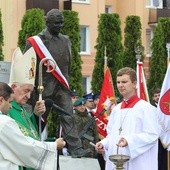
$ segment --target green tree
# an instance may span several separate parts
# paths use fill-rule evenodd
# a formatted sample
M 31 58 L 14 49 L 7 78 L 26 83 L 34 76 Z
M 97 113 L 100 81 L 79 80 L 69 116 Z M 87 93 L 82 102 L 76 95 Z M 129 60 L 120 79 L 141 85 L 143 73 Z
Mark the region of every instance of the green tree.
M 4 39 L 3 34 L 2 23 L 1 19 L 2 17 L 1 10 L 0 12 L 0 61 L 3 61 L 4 59 L 3 51 L 2 48 L 4 44 L 3 41 Z
M 148 88 L 150 96 L 151 98 L 152 94 L 152 91 L 156 88 L 161 88 L 165 74 L 167 67 L 167 53 L 166 44 L 169 43 L 170 43 L 170 32 L 167 30 L 170 30 L 170 18 L 161 18 L 158 20 L 158 24 L 154 32 L 154 37 L 153 37 L 151 49 L 152 49 L 152 54 L 150 62 L 150 77 L 148 81 Z
M 68 10 L 64 10 L 63 12 L 64 18 L 64 26 L 62 30 L 62 33 L 66 35 L 70 38 L 72 46 L 71 47 L 71 68 L 69 84 L 70 85 L 70 89 L 76 89 L 79 95 L 81 96 L 83 92 L 82 87 L 82 72 L 81 74 L 82 66 L 82 62 L 81 57 L 79 53 L 80 53 L 80 31 L 78 14 L 77 12 Z
M 121 68 L 122 66 L 122 62 L 123 48 L 121 42 L 122 38 L 121 34 L 121 30 L 120 26 L 121 22 L 118 14 L 101 14 L 99 18 L 98 27 L 98 31 L 97 44 L 95 47 L 97 51 L 96 54 L 94 70 L 93 71 L 91 84 L 92 86 L 92 91 L 95 92 L 100 91 L 101 89 L 102 84 L 104 75 L 104 62 L 105 50 L 106 48 L 107 61 L 107 65 L 110 69 L 112 76 L 113 81 L 113 85 L 116 86 L 116 76 L 117 70 Z M 115 89 L 117 92 L 116 88 Z
M 25 47 L 26 41 L 27 38 L 32 36 L 36 35 L 42 31 L 45 26 L 45 21 L 43 17 L 44 17 L 44 11 L 41 9 L 37 8 L 33 8 L 28 10 L 27 10 L 24 16 L 23 17 L 21 24 L 21 30 L 19 32 L 18 43 L 18 47 L 20 47 L 21 51 L 23 51 Z
M 136 69 L 136 57 L 135 48 L 139 46 L 143 48 L 142 46 L 141 39 L 141 31 L 142 27 L 141 26 L 140 17 L 138 16 L 127 16 L 125 23 L 124 36 L 125 37 L 124 44 L 124 49 L 123 66 L 126 67 L 130 67 L 134 69 Z M 142 55 L 142 59 L 143 61 L 143 57 Z

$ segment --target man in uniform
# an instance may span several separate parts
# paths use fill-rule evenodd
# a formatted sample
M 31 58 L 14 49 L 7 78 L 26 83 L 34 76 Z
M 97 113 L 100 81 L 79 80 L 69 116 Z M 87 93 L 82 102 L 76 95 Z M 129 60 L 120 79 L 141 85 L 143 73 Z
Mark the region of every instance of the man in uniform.
M 86 100 L 85 105 L 89 115 L 93 117 L 94 116 L 94 112 L 91 111 L 95 108 L 95 107 L 93 95 L 93 93 L 89 93 L 85 95 L 82 97 Z
M 77 92 L 74 88 L 71 94 L 72 101 L 73 105 L 74 103 L 78 98 L 79 97 Z
M 98 142 L 99 139 L 98 134 L 97 127 L 95 122 L 95 118 L 88 115 L 88 112 L 85 106 L 85 99 L 83 98 L 78 98 L 74 103 L 75 114 L 74 114 L 77 127 L 78 131 L 78 132 L 81 136 L 81 139 L 84 150 L 86 148 L 90 148 L 91 150 L 91 154 L 87 157 L 96 158 L 97 154 L 93 145 L 92 147 L 89 142 L 95 143 Z M 88 126 L 86 125 L 89 124 Z

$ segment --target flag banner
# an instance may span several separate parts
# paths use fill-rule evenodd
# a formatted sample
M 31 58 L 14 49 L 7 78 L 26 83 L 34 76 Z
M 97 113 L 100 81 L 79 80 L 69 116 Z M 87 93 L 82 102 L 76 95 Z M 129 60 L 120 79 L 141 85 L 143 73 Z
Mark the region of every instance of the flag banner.
M 98 129 L 99 135 L 103 137 L 106 137 L 107 133 L 106 132 L 106 126 L 108 122 L 108 117 L 110 113 L 112 108 L 115 104 L 116 102 L 113 84 L 112 79 L 112 77 L 110 71 L 108 67 L 106 67 L 106 70 L 104 75 L 104 79 L 102 84 L 102 88 L 100 94 L 99 102 L 97 108 L 97 110 L 95 114 L 97 127 Z
M 170 147 L 170 64 L 169 62 L 168 67 L 165 76 L 162 86 L 160 95 L 160 99 L 159 100 L 157 109 L 158 113 L 159 122 L 161 126 L 161 130 L 160 139 L 164 147 L 167 148 L 169 145 Z
M 146 101 L 150 102 L 147 88 L 146 83 L 146 81 L 143 68 L 143 62 L 137 61 L 137 93 L 138 97 Z
M 27 39 L 31 44 L 38 55 L 40 59 L 46 58 L 49 59 L 54 60 L 50 53 L 46 47 L 43 43 L 41 39 L 37 36 L 32 36 L 34 37 L 30 37 Z M 69 85 L 66 79 L 62 73 L 59 67 L 58 66 L 57 64 L 56 67 L 54 71 L 52 73 L 57 80 L 67 88 L 69 88 Z

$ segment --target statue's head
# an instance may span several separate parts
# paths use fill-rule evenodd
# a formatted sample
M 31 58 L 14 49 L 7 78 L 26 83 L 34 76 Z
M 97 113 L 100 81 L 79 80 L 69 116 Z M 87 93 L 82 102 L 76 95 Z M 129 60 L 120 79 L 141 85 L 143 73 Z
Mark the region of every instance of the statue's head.
M 49 11 L 45 17 L 46 21 L 46 25 L 48 30 L 51 34 L 55 36 L 59 34 L 60 31 L 63 26 L 64 17 L 63 16 L 61 12 L 57 9 L 53 9 Z

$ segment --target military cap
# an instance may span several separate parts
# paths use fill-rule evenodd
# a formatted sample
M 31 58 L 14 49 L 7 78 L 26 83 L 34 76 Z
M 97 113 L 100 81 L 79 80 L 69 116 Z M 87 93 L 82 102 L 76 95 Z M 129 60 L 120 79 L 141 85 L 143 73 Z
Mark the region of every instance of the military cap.
M 73 91 L 71 93 L 72 96 L 78 96 L 78 94 L 76 90 L 74 88 Z
M 78 98 L 74 103 L 73 105 L 74 107 L 85 104 L 85 100 L 86 102 L 85 98 Z
M 100 92 L 98 92 L 93 95 L 93 100 L 94 100 L 100 97 Z
M 85 95 L 82 97 L 89 101 L 93 101 L 93 93 L 90 93 Z

